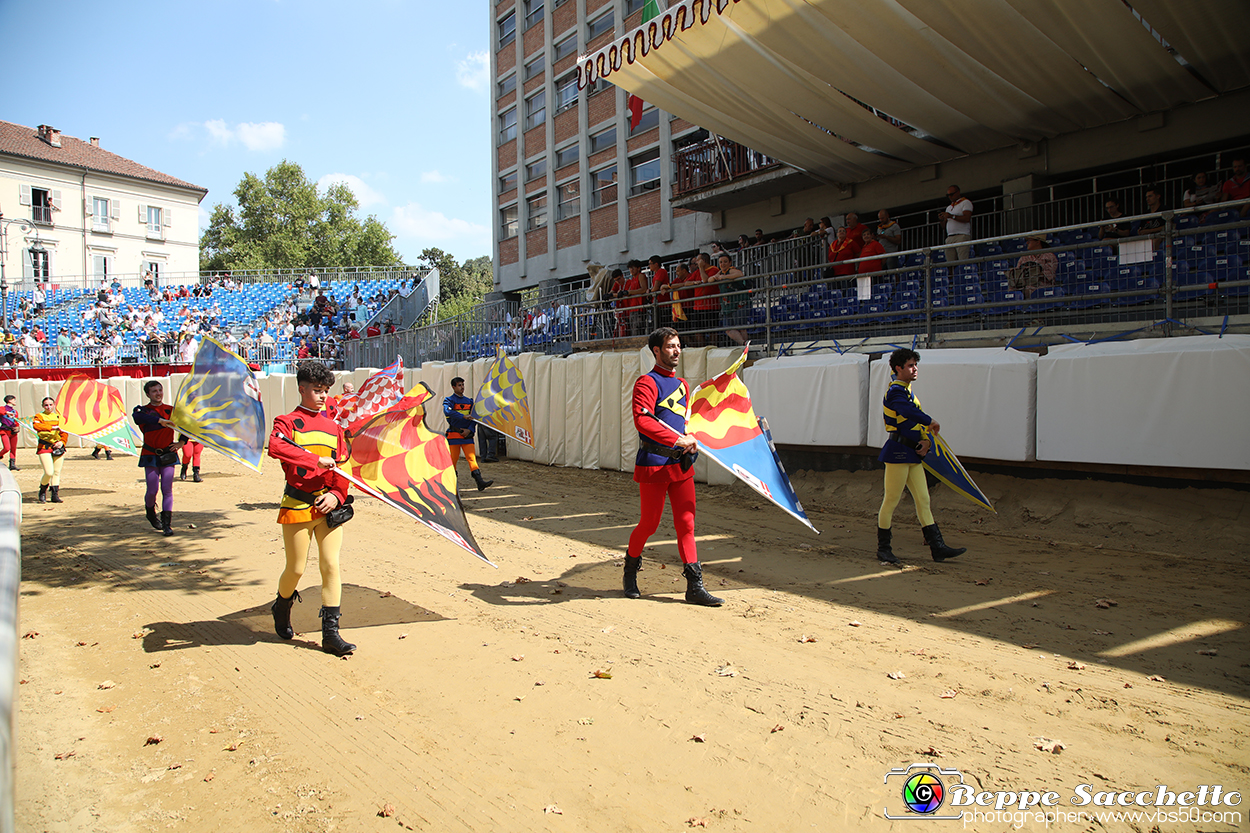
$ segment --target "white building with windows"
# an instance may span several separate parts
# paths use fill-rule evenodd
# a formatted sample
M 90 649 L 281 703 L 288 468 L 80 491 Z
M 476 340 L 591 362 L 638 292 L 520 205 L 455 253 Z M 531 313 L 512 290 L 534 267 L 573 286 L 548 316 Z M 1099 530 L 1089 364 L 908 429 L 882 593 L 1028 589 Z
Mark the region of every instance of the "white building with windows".
M 30 230 L 8 223 L 4 255 L 5 277 L 12 288 L 30 289 L 35 281 L 69 285 L 116 278 L 132 284 L 149 274 L 157 281 L 195 280 L 199 261 L 198 210 L 208 190 L 104 150 L 96 137 L 86 141 L 71 137 L 46 124 L 36 128 L 0 121 L 0 212 L 6 220 L 25 220 Z

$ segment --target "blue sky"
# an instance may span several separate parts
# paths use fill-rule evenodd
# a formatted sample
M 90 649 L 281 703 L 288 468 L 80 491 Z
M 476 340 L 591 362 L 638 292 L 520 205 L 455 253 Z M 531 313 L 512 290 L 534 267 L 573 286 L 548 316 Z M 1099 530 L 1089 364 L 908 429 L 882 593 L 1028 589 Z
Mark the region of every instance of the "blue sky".
M 93 3 L 72 0 L 56 3 L 0 2 L 0 28 L 12 41 L 18 32 L 56 32 L 9 65 L 0 119 L 30 126 L 47 123 L 78 139 L 99 136 L 105 149 L 209 189 L 201 207 L 201 229 L 216 203 L 233 203 L 233 192 L 244 172 L 262 173 L 285 158 L 299 164 L 312 181 L 346 180 L 358 197 L 361 215 L 374 214 L 396 235 L 394 246 L 412 264 L 424 247 L 436 246 L 462 260 L 491 253 L 489 6 L 481 0 L 354 0 L 349 4 L 316 0 L 238 0 Z

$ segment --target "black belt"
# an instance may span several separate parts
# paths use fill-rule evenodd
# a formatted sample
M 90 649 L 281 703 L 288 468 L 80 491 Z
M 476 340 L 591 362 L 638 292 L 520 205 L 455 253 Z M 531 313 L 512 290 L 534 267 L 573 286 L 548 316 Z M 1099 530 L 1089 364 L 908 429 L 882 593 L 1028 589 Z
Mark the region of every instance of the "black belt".
M 312 504 L 316 501 L 319 496 L 329 492 L 328 488 L 317 494 L 309 493 L 287 484 L 284 490 L 284 494 L 305 503 Z
M 899 431 L 891 432 L 889 436 L 904 446 L 914 450 L 917 449 L 920 444 L 921 440 L 915 440 Z
M 640 438 L 640 448 L 645 452 L 655 454 L 673 459 L 678 459 L 686 452 L 681 449 L 673 448 L 664 446 L 644 438 Z

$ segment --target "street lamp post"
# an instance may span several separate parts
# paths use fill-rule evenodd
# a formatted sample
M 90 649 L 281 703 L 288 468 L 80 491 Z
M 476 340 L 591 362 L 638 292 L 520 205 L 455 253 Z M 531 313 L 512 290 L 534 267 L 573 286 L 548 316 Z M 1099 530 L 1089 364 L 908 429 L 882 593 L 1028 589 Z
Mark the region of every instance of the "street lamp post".
M 30 221 L 23 219 L 6 219 L 0 211 L 0 331 L 7 333 L 8 327 L 7 300 L 7 292 L 9 288 L 5 272 L 5 266 L 7 258 L 7 235 L 8 225 L 17 224 L 22 232 L 30 232 L 34 227 Z M 39 241 L 36 229 L 36 239 L 30 250 L 33 254 L 40 254 L 46 251 Z

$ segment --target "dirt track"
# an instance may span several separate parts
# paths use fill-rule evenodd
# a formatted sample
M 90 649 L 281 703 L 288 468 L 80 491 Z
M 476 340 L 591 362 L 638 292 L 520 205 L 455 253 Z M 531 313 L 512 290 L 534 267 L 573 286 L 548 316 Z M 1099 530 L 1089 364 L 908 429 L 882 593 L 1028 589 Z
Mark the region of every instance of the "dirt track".
M 18 830 L 348 831 L 679 830 L 778 831 L 911 828 L 883 818 L 883 807 L 899 808 L 898 783 L 882 784 L 887 770 L 925 760 L 958 770 L 980 790 L 1129 790 L 1218 784 L 1250 794 L 1250 653 L 1245 635 L 1250 584 L 1243 558 L 1250 522 L 1245 491 L 1152 489 L 1084 482 L 977 478 L 1001 511 L 994 518 L 940 489 L 933 502 L 948 541 L 971 552 L 941 566 L 927 559 L 906 497 L 896 517 L 895 549 L 908 568 L 883 570 L 873 558 L 879 473 L 795 474 L 795 483 L 820 537 L 741 488 L 700 488 L 697 532 L 712 591 L 728 599 L 717 611 L 685 605 L 670 521 L 665 518 L 639 579 L 647 598 L 635 602 L 619 597 L 620 558 L 638 501 L 630 476 L 507 462 L 486 467 L 496 487 L 462 493 L 477 537 L 498 572 L 372 501 L 360 501 L 344 549 L 344 633 L 360 650 L 342 661 L 319 652 L 315 558 L 310 560 L 292 644 L 273 637 L 267 609 L 283 559 L 277 525 L 278 466 L 259 477 L 214 457 L 205 484 L 177 483 L 174 539 L 157 536 L 141 517 L 142 485 L 134 461 L 98 462 L 74 450 L 65 466 L 62 506 L 34 504 L 38 469 L 26 454 L 22 625 L 17 762 Z M 1250 829 L 1243 800 L 1240 825 L 1159 824 L 1162 831 Z M 1090 821 L 1067 829 L 1151 829 Z M 1039 737 L 1065 744 L 1059 755 L 1038 750 Z

